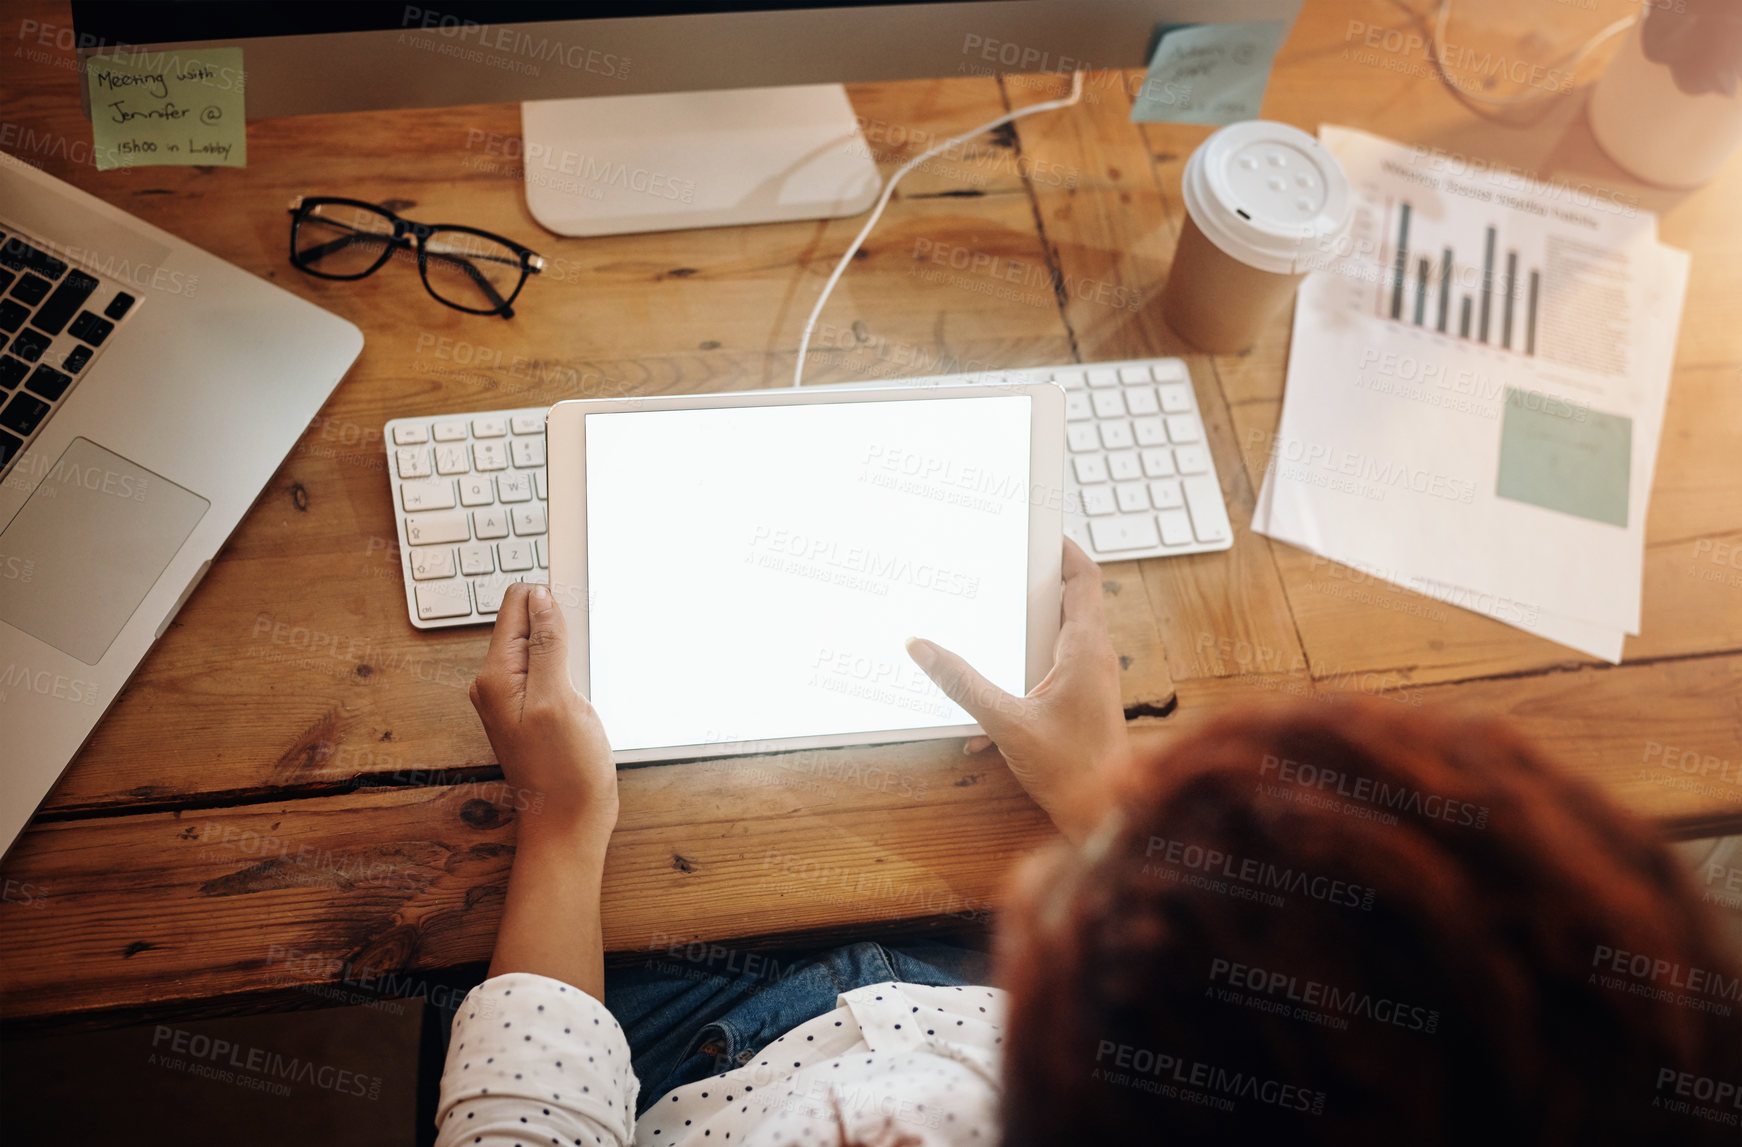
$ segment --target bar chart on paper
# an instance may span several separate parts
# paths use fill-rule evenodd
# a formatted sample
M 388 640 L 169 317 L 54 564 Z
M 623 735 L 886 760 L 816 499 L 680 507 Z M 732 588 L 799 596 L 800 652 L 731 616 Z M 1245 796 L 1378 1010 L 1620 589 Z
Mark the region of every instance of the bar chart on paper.
M 1374 307 L 1380 317 L 1525 355 L 1536 354 L 1538 308 L 1541 299 L 1542 267 L 1522 264 L 1518 247 L 1509 245 L 1497 226 L 1486 223 L 1478 241 L 1468 234 L 1452 236 L 1441 222 L 1422 215 L 1410 199 L 1390 199 L 1385 203 L 1379 265 L 1386 270 L 1375 293 Z M 1477 249 L 1460 248 L 1460 241 Z
M 1616 377 L 1629 371 L 1635 271 L 1627 256 L 1628 235 L 1650 224 L 1615 212 L 1601 211 L 1538 185 L 1534 195 L 1505 183 L 1427 175 L 1393 163 L 1364 180 L 1353 180 L 1356 201 L 1346 257 L 1337 264 L 1347 285 L 1343 297 L 1348 309 L 1415 331 L 1425 338 L 1450 340 L 1481 354 L 1535 359 Z

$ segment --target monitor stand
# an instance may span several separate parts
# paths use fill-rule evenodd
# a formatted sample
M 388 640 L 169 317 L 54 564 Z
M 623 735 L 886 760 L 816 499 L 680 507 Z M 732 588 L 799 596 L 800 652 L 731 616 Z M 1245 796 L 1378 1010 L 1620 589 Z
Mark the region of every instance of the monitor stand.
M 522 102 L 525 195 L 530 212 L 541 225 L 562 236 L 592 236 L 849 216 L 867 210 L 881 189 L 881 178 L 841 84 L 530 101 Z

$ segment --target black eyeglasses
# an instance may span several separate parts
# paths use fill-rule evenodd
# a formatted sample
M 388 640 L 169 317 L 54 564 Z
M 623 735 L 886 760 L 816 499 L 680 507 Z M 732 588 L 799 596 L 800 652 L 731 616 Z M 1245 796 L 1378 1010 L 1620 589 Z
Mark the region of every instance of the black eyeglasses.
M 541 273 L 545 260 L 528 248 L 492 233 L 457 225 L 428 225 L 407 220 L 380 206 L 348 198 L 300 196 L 291 202 L 291 263 L 299 269 L 316 276 L 336 280 L 358 280 L 374 272 L 396 254 L 415 250 L 420 277 L 431 295 L 448 306 L 471 313 L 513 316 L 512 304 L 530 275 Z

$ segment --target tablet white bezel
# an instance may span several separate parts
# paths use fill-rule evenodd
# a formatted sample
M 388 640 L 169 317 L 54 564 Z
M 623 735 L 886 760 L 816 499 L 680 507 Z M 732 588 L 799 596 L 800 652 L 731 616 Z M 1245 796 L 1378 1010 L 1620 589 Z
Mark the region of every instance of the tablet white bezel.
M 1018 393 L 1031 397 L 1028 584 L 1025 689 L 1032 689 L 1050 671 L 1060 622 L 1064 484 L 1064 390 L 1051 382 L 1006 382 L 967 384 L 947 378 L 910 380 L 900 385 L 858 384 L 714 394 L 562 401 L 549 410 L 546 426 L 549 523 L 549 573 L 552 591 L 563 609 L 570 634 L 570 677 L 580 694 L 591 697 L 587 559 L 585 418 L 590 414 L 681 409 L 890 401 L 941 401 Z M 618 764 L 703 758 L 971 736 L 983 732 L 976 724 L 759 740 L 672 745 L 613 751 Z

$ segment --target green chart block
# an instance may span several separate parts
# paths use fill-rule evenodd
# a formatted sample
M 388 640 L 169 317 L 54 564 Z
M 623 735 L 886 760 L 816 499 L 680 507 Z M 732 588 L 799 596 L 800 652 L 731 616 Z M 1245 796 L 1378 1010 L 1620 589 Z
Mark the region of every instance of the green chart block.
M 1508 387 L 1506 391 L 1496 494 L 1501 497 L 1621 527 L 1628 524 L 1632 420 Z

